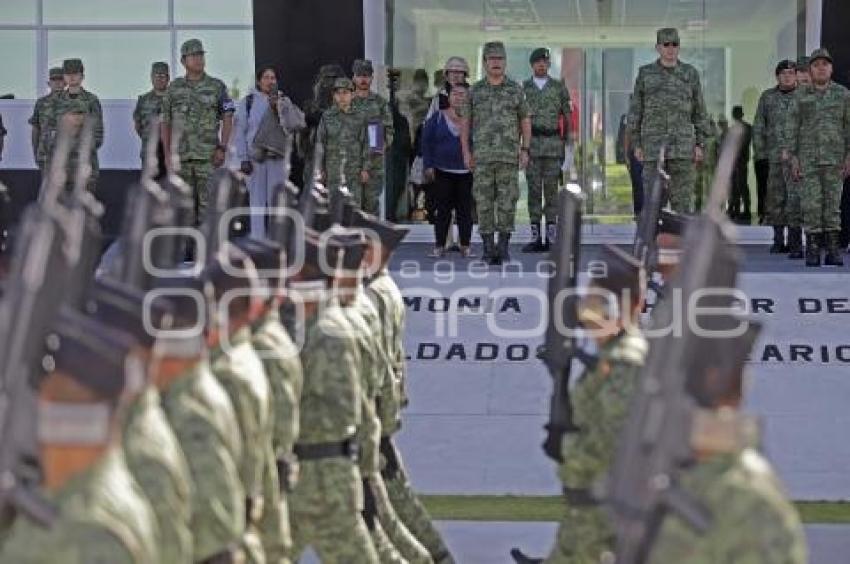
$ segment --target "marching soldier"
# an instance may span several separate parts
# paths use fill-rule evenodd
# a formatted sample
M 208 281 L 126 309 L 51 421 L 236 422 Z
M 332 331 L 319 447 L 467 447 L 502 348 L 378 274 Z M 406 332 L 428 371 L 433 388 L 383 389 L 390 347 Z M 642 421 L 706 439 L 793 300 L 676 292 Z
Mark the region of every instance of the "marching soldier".
M 362 200 L 356 202 L 366 213 L 379 214 L 379 200 L 383 190 L 385 165 L 385 159 L 394 138 L 393 119 L 388 102 L 380 95 L 371 91 L 374 70 L 371 60 L 358 59 L 354 62 L 352 72 L 355 89 L 352 104 L 352 108 L 363 113 L 366 121 L 369 156 L 369 178 L 363 189 Z M 355 182 L 352 178 L 349 183 Z
M 317 130 L 317 140 L 324 146 L 324 156 L 321 168 L 323 180 L 329 190 L 339 190 L 344 180 L 355 202 L 359 207 L 364 201 L 364 188 L 369 182 L 371 176 L 370 169 L 369 144 L 367 138 L 367 125 L 364 113 L 354 108 L 352 102 L 354 86 L 349 78 L 340 78 L 335 81 L 333 91 L 334 106 L 324 112 Z
M 571 111 L 570 95 L 563 82 L 549 76 L 550 62 L 549 49 L 539 48 L 533 51 L 529 59 L 534 75 L 522 84 L 530 110 L 532 122 L 532 134 L 530 146 L 530 157 L 526 175 L 528 183 L 528 208 L 533 240 L 522 248 L 523 252 L 546 252 L 554 241 L 557 210 L 557 194 L 561 173 L 561 166 L 564 156 L 564 147 Z M 545 239 L 544 243 L 543 221 L 544 209 L 546 219 Z
M 152 90 L 139 96 L 133 114 L 134 127 L 141 140 L 141 152 L 142 170 L 145 170 L 146 153 L 147 141 L 151 132 L 151 124 L 155 118 L 161 115 L 163 101 L 169 84 L 170 76 L 168 63 L 162 62 L 153 62 L 151 69 L 151 76 Z M 164 155 L 161 140 L 157 147 L 157 155 L 158 165 L 153 169 L 158 171 L 158 176 L 162 176 L 165 172 L 165 156 Z
M 54 67 L 49 70 L 49 77 L 48 84 L 50 92 L 37 100 L 29 123 L 32 127 L 32 138 L 33 156 L 42 178 L 45 177 L 47 161 L 53 134 L 56 129 L 55 104 L 59 94 L 66 86 L 62 67 Z

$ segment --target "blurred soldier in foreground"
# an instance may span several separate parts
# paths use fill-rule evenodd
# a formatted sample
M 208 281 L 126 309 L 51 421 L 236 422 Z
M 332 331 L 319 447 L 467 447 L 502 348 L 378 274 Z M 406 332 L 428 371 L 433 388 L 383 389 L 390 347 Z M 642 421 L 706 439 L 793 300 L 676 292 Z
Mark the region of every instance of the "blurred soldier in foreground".
M 50 92 L 37 100 L 28 123 L 32 126 L 32 138 L 33 156 L 42 178 L 46 175 L 46 165 L 52 139 L 57 127 L 55 112 L 55 105 L 59 94 L 66 86 L 62 67 L 50 68 L 48 84 Z
M 380 95 L 371 91 L 374 70 L 371 60 L 358 59 L 354 62 L 352 73 L 355 88 L 352 104 L 353 109 L 362 113 L 366 122 L 366 136 L 369 154 L 369 178 L 363 189 L 362 200 L 354 202 L 369 214 L 379 214 L 379 202 L 384 186 L 386 156 L 392 144 L 394 134 L 392 114 L 388 102 Z
M 168 63 L 163 62 L 154 62 L 151 68 L 151 76 L 152 90 L 139 96 L 133 114 L 134 127 L 141 140 L 141 152 L 142 170 L 146 169 L 147 147 L 147 141 L 151 131 L 151 124 L 154 118 L 160 116 L 162 109 L 162 103 L 169 84 L 170 76 Z M 156 172 L 155 179 L 165 175 L 165 157 L 161 141 L 157 144 L 156 153 L 157 165 L 152 168 Z

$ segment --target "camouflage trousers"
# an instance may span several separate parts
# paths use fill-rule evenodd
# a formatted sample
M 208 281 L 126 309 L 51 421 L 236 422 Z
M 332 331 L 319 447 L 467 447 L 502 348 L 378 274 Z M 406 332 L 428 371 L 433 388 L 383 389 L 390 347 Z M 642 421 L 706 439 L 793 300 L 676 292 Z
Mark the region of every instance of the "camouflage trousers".
M 681 213 L 693 213 L 693 203 L 696 179 L 696 169 L 693 161 L 688 159 L 672 159 L 666 161 L 664 167 L 670 178 L 667 188 L 667 195 L 662 205 L 666 205 L 668 199 L 673 211 Z M 643 168 L 643 181 L 645 190 L 651 190 L 657 175 L 658 161 L 645 161 Z
M 613 553 L 615 541 L 614 535 L 610 527 L 607 516 L 601 507 L 567 507 L 566 512 L 559 525 L 555 545 L 549 555 L 545 560 L 545 564 L 598 564 L 606 553 Z
M 531 224 L 537 224 L 541 222 L 545 211 L 546 221 L 552 223 L 556 222 L 557 212 L 557 195 L 561 174 L 561 165 L 562 159 L 550 157 L 532 157 L 526 170 L 526 176 L 528 187 L 528 209 Z
M 258 524 L 259 532 L 267 562 L 277 564 L 287 564 L 290 562 L 285 556 L 292 550 L 292 541 L 290 528 L 288 504 L 286 498 L 281 495 L 280 485 L 275 456 L 270 452 L 267 457 L 263 477 L 264 510 Z
M 300 480 L 290 496 L 290 512 L 293 543 L 290 560 L 296 562 L 308 545 L 312 547 L 323 564 L 379 564 L 378 557 L 361 514 L 363 497 L 362 485 L 359 470 L 353 461 L 341 458 L 301 461 Z
M 517 203 L 519 193 L 518 180 L 518 169 L 516 163 L 508 163 L 494 162 L 477 164 L 473 176 L 473 193 L 477 210 L 480 235 L 491 234 L 495 232 L 513 232 Z
M 803 226 L 807 232 L 814 233 L 837 231 L 841 230 L 841 216 L 840 205 L 844 179 L 842 171 L 842 164 L 832 165 L 820 165 L 808 166 L 804 164 L 801 185 L 801 199 L 802 221 Z
M 372 536 L 381 564 L 407 563 L 412 564 L 433 564 L 433 559 L 428 551 L 410 531 L 403 522 L 396 512 L 390 500 L 386 485 L 380 473 L 368 474 L 368 481 L 375 505 L 376 515 Z
M 189 160 L 187 161 L 181 161 L 179 175 L 187 184 L 191 188 L 194 199 L 194 225 L 199 225 L 203 221 L 209 197 L 209 180 L 213 170 L 212 162 L 208 160 Z
M 365 199 L 365 192 L 363 184 L 360 181 L 360 176 L 361 170 L 356 166 L 346 166 L 344 173 L 344 180 L 341 176 L 338 167 L 334 173 L 334 168 L 328 168 L 326 172 L 326 187 L 330 190 L 338 190 L 344 184 L 351 195 L 354 203 L 359 207 L 364 209 Z
M 774 226 L 781 226 L 790 225 L 791 199 L 791 192 L 795 187 L 794 183 L 790 180 L 790 171 L 787 165 L 780 162 L 771 162 L 769 166 L 769 171 L 767 191 L 766 215 L 767 223 Z
M 361 198 L 361 208 L 366 212 L 373 215 L 378 215 L 380 206 L 380 197 L 383 191 L 385 177 L 383 168 L 369 170 L 370 176 L 369 182 L 363 188 L 363 192 Z
M 400 454 L 397 451 L 398 459 L 398 470 L 391 476 L 384 472 L 384 480 L 391 504 L 404 525 L 426 549 L 430 554 L 435 564 L 455 564 L 452 556 L 436 528 L 432 522 L 430 516 L 412 488 Z

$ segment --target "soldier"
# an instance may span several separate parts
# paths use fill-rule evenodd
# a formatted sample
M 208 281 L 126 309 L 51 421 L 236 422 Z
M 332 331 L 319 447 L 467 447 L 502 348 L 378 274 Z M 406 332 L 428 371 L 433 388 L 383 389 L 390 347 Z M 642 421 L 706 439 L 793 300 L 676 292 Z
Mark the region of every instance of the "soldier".
M 799 260 L 804 259 L 802 230 L 803 226 L 802 207 L 802 193 L 803 189 L 802 180 L 794 178 L 789 172 L 787 179 L 788 191 L 788 200 L 786 205 L 788 225 L 788 233 L 789 259 Z M 811 84 L 810 64 L 808 56 L 800 56 L 797 61 L 796 66 L 797 88 Z M 790 115 L 786 114 L 786 121 Z
M 392 443 L 392 437 L 401 427 L 401 409 L 407 405 L 404 340 L 405 308 L 401 292 L 389 273 L 387 265 L 392 254 L 410 230 L 363 213 L 354 213 L 353 226 L 360 228 L 369 234 L 364 260 L 368 273 L 366 287 L 366 293 L 376 307 L 382 325 L 386 354 L 391 367 L 391 375 L 384 378 L 377 412 L 381 426 L 381 447 L 382 474 L 392 506 L 404 525 L 427 550 L 436 564 L 454 564 L 454 559 L 433 523 L 427 511 L 412 488 L 401 455 Z M 397 546 L 404 551 L 404 544 L 396 537 L 392 537 Z M 414 552 L 408 551 L 405 556 L 415 561 Z
M 85 101 L 79 98 L 63 100 L 57 107 L 56 119 L 58 128 L 67 128 L 71 137 L 70 148 L 66 157 L 65 174 L 65 190 L 69 192 L 73 190 L 76 181 L 76 177 L 81 156 L 82 135 L 84 123 L 87 118 L 91 119 L 89 107 Z M 86 181 L 86 188 L 92 192 L 96 189 L 97 169 L 97 148 L 92 144 L 88 157 L 91 168 L 89 175 Z M 49 168 L 55 155 L 51 152 L 45 165 Z
M 304 263 L 289 285 L 289 294 L 299 310 L 296 333 L 303 337 L 301 356 L 304 378 L 300 414 L 300 434 L 295 450 L 301 469 L 300 480 L 291 495 L 291 518 L 293 541 L 291 559 L 296 562 L 307 545 L 312 546 L 321 561 L 328 563 L 377 564 L 379 560 L 362 517 L 363 497 L 361 477 L 357 464 L 357 443 L 355 434 L 361 423 L 360 361 L 358 348 L 348 323 L 337 301 L 329 292 L 329 284 L 333 282 L 337 265 L 345 258 L 344 252 L 359 253 L 356 246 L 343 247 L 326 236 L 320 241 L 307 233 Z
M 370 159 L 366 117 L 364 113 L 354 108 L 352 102 L 354 86 L 351 80 L 346 77 L 335 80 L 333 93 L 334 105 L 323 114 L 317 132 L 317 139 L 324 147 L 324 158 L 321 164 L 322 176 L 329 190 L 338 190 L 345 183 L 351 192 L 354 202 L 359 206 L 364 203 L 364 186 L 370 182 Z
M 557 194 L 561 173 L 561 166 L 564 156 L 564 142 L 568 135 L 567 129 L 572 109 L 569 93 L 563 82 L 549 76 L 550 54 L 546 47 L 533 50 L 529 60 L 534 74 L 522 84 L 532 117 L 532 133 L 529 164 L 526 173 L 528 184 L 528 208 L 533 240 L 522 248 L 523 252 L 547 252 L 550 244 L 554 241 L 557 210 Z M 544 201 L 546 220 L 545 243 L 543 239 L 543 223 Z
M 685 562 L 693 564 L 711 564 L 721 562 L 778 562 L 800 564 L 807 562 L 806 542 L 800 518 L 769 463 L 758 450 L 758 423 L 740 412 L 743 392 L 743 368 L 756 335 L 749 332 L 738 338 L 721 338 L 714 336 L 703 338 L 689 373 L 697 383 L 691 390 L 699 407 L 691 441 L 696 461 L 681 476 L 678 485 L 712 517 L 711 525 L 706 532 L 697 532 L 677 515 L 668 515 L 662 523 L 647 561 L 654 564 Z M 742 321 L 725 315 L 711 320 L 712 330 L 735 327 Z M 704 321 L 699 324 L 709 330 L 708 324 Z
M 549 564 L 599 562 L 604 555 L 613 551 L 614 536 L 605 514 L 591 491 L 595 483 L 604 476 L 613 459 L 617 438 L 628 410 L 628 405 L 649 347 L 637 327 L 637 319 L 643 305 L 644 272 L 638 261 L 615 247 L 606 245 L 599 260 L 606 265 L 604 277 L 591 278 L 589 294 L 580 301 L 578 314 L 580 323 L 590 331 L 599 348 L 597 364 L 578 381 L 571 395 L 575 423 L 579 430 L 564 435 L 562 449 L 564 462 L 558 468 L 567 507 L 558 532 L 555 545 L 545 562 Z
M 767 192 L 766 216 L 766 222 L 773 227 L 774 236 L 770 252 L 776 254 L 789 252 L 785 239 L 785 227 L 788 223 L 787 210 L 791 187 L 787 183 L 790 173 L 788 162 L 783 162 L 780 144 L 780 135 L 793 100 L 796 87 L 796 66 L 793 61 L 783 60 L 776 67 L 777 86 L 766 91 L 761 95 L 753 125 L 753 149 L 757 159 L 766 158 L 770 164 Z M 799 233 L 788 232 L 789 245 L 796 251 L 803 242 L 795 240 Z
M 629 115 L 629 134 L 636 158 L 644 163 L 643 174 L 644 186 L 652 186 L 657 172 L 660 150 L 665 147 L 665 168 L 670 177 L 668 192 L 670 205 L 674 211 L 690 214 L 693 210 L 693 195 L 696 178 L 695 165 L 703 162 L 708 134 L 708 123 L 702 89 L 698 71 L 692 66 L 679 60 L 680 39 L 677 29 L 665 28 L 658 31 L 656 49 L 659 54 L 658 61 L 640 68 L 635 84 Z
M 334 103 L 333 93 L 336 80 L 346 76 L 342 68 L 336 64 L 329 64 L 321 67 L 313 86 L 313 97 L 307 104 L 305 108 L 306 120 L 306 127 L 299 138 L 299 152 L 304 160 L 304 171 L 303 178 L 305 185 L 311 180 L 316 168 L 313 161 L 313 157 L 319 124 L 325 111 L 332 107 Z
M 413 81 L 411 90 L 405 97 L 403 102 L 404 108 L 403 113 L 408 117 L 410 130 L 414 137 L 410 139 L 412 143 L 415 139 L 415 132 L 424 122 L 429 111 L 429 108 L 432 102 L 432 97 L 427 96 L 429 85 L 429 79 L 426 69 L 419 68 L 414 71 Z
M 134 127 L 141 140 L 141 153 L 142 169 L 146 169 L 147 147 L 147 141 L 151 133 L 150 129 L 154 118 L 161 115 L 162 105 L 169 83 L 170 78 L 169 65 L 165 62 L 153 62 L 151 69 L 151 76 L 152 90 L 139 96 L 133 114 Z M 157 144 L 157 165 L 152 169 L 158 171 L 157 178 L 165 175 L 165 156 L 163 152 L 162 141 Z
M 168 87 L 162 103 L 162 140 L 165 155 L 172 155 L 172 135 L 179 134 L 179 146 L 173 152 L 180 156 L 179 171 L 172 171 L 177 164 L 172 162 L 170 157 L 165 160 L 169 171 L 177 172 L 192 189 L 195 200 L 195 225 L 199 225 L 203 220 L 208 198 L 208 181 L 213 169 L 222 165 L 225 159 L 225 151 L 230 138 L 235 105 L 230 98 L 225 84 L 220 80 L 205 74 L 205 52 L 199 39 L 189 39 L 181 45 L 181 62 L 186 71 L 185 76 L 175 79 Z
M 462 140 L 465 168 L 474 171 L 473 192 L 477 208 L 479 228 L 484 247 L 483 257 L 495 266 L 509 261 L 508 246 L 513 229 L 519 192 L 517 167 L 524 169 L 528 166 L 531 137 L 531 123 L 528 104 L 521 86 L 506 76 L 506 52 L 503 42 L 487 42 L 482 53 L 487 76 L 472 86 L 469 98 L 469 113 L 464 122 Z M 498 247 L 494 239 L 494 232 L 498 232 Z
M 245 494 L 237 465 L 242 459 L 242 444 L 234 407 L 225 391 L 210 371 L 203 333 L 204 296 L 202 282 L 193 278 L 158 278 L 156 292 L 173 311 L 173 323 L 171 329 L 159 331 L 153 353 L 152 377 L 161 391 L 162 406 L 186 459 L 194 488 L 191 498 L 191 528 L 193 539 L 193 562 L 208 563 L 238 561 L 243 555 L 240 545 L 246 526 Z
M 744 121 L 743 106 L 734 106 L 732 110 L 732 117 L 736 125 L 740 126 L 744 129 L 742 145 L 736 160 L 733 175 L 733 179 L 728 211 L 731 219 L 749 226 L 752 219 L 751 210 L 750 192 L 748 183 L 750 154 L 750 144 L 752 137 L 752 125 Z M 722 146 L 726 135 L 725 130 L 718 145 Z
M 58 510 L 58 519 L 48 528 L 35 525 L 23 517 L 17 518 L 0 553 L 0 562 L 33 564 L 108 562 L 118 564 L 144 564 L 161 561 L 158 546 L 159 531 L 151 509 L 129 471 L 121 445 L 122 409 L 127 398 L 138 391 L 137 387 L 144 379 L 143 371 L 131 351 L 133 340 L 77 313 L 67 310 L 61 313 L 48 340 L 44 366 L 51 368 L 39 384 L 37 426 L 44 487 L 50 500 Z
M 33 156 L 42 178 L 45 177 L 48 154 L 53 134 L 57 126 L 55 122 L 55 104 L 59 94 L 66 86 L 62 67 L 54 67 L 49 70 L 49 77 L 48 84 L 50 92 L 37 100 L 28 123 L 32 126 L 32 138 Z
M 782 157 L 786 162 L 790 159 L 793 178 L 802 180 L 802 221 L 806 234 L 806 266 L 817 267 L 821 262 L 821 248 L 826 250 L 825 262 L 826 266 L 843 266 L 843 260 L 839 246 L 840 218 L 840 201 L 844 178 L 850 176 L 850 94 L 847 89 L 831 80 L 833 68 L 831 54 L 821 47 L 812 53 L 810 64 L 813 84 L 800 89 L 790 106 L 789 127 L 784 137 Z
M 362 197 L 359 201 L 355 199 L 355 203 L 370 214 L 378 214 L 380 197 L 383 190 L 385 163 L 385 157 L 392 144 L 394 132 L 392 115 L 388 102 L 380 95 L 371 91 L 373 76 L 373 66 L 370 60 L 357 59 L 353 65 L 352 72 L 355 89 L 351 108 L 362 113 L 366 121 L 369 156 L 369 176 L 368 183 L 364 183 Z M 349 183 L 354 183 L 353 178 Z

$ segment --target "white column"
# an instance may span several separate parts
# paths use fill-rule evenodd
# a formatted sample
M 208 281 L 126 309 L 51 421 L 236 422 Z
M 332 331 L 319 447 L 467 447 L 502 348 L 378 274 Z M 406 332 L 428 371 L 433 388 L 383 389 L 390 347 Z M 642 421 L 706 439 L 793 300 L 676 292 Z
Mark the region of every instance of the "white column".
M 821 41 L 823 14 L 823 0 L 806 0 L 806 54 L 810 54 L 815 49 L 821 46 Z
M 376 67 L 383 66 L 385 59 L 384 55 L 385 51 L 386 35 L 386 15 L 385 0 L 363 0 L 363 7 L 365 50 L 365 58 L 370 59 Z

